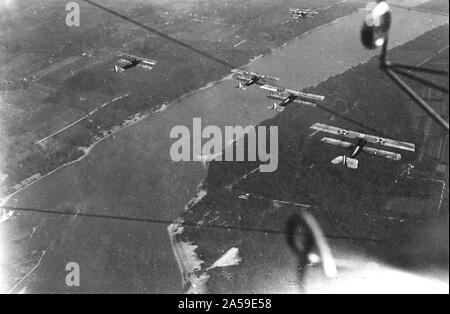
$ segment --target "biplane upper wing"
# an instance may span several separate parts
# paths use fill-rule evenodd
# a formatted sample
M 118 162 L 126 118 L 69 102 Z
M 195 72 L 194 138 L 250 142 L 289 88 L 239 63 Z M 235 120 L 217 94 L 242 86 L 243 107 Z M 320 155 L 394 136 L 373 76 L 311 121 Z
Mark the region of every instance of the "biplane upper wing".
M 375 144 L 379 144 L 388 147 L 410 151 L 415 152 L 415 144 L 393 140 L 375 136 L 365 134 L 353 131 L 343 129 L 336 127 L 318 123 L 315 123 L 311 128 L 315 130 L 337 135 L 346 137 L 351 139 L 364 138 L 367 142 Z
M 376 156 L 385 158 L 396 161 L 400 161 L 402 158 L 402 156 L 400 154 L 391 152 L 389 151 L 381 150 L 369 147 L 364 147 L 363 150 L 365 153 Z
M 315 10 L 311 9 L 304 9 L 294 8 L 290 8 L 290 12 L 295 13 L 319 13 Z
M 285 99 L 292 95 L 294 95 L 299 98 L 305 99 L 309 101 L 319 102 L 323 102 L 325 98 L 326 97 L 322 96 L 301 92 L 292 90 L 278 87 L 269 85 L 265 85 L 260 88 L 270 92 L 270 98 L 281 99 Z M 277 97 L 279 98 L 274 98 Z
M 343 136 L 353 139 L 360 137 L 360 133 L 351 131 L 328 125 L 317 123 L 310 127 L 317 131 L 319 131 L 336 135 Z
M 367 142 L 371 143 L 378 144 L 388 147 L 404 150 L 408 151 L 415 152 L 415 144 L 411 143 L 398 141 L 390 139 L 387 139 L 379 137 L 368 135 L 367 134 L 364 138 Z
M 276 77 L 273 77 L 257 73 L 235 69 L 230 72 L 234 73 L 233 77 L 238 80 L 240 81 L 247 82 L 255 78 L 255 77 L 259 79 L 258 80 L 255 84 L 261 85 L 272 84 L 276 84 L 274 83 L 280 80 L 280 79 Z

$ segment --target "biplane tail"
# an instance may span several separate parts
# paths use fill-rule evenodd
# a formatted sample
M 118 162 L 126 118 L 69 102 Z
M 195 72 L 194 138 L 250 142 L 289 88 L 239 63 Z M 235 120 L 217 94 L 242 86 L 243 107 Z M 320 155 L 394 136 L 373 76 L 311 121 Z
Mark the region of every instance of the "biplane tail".
M 339 156 L 337 157 L 331 161 L 332 164 L 337 165 L 341 164 L 351 169 L 358 169 L 359 165 L 359 161 L 356 159 L 350 158 L 346 156 Z
M 245 90 L 247 89 L 245 85 L 246 84 L 244 84 L 240 82 L 239 81 L 236 87 L 236 89 Z
M 280 104 L 274 103 L 273 104 L 273 105 L 267 108 L 270 110 L 275 111 L 280 113 L 284 111 L 285 109 L 285 107 L 278 105 Z
M 125 69 L 122 68 L 117 66 L 114 66 L 114 70 L 115 72 L 120 74 L 126 71 L 125 70 Z

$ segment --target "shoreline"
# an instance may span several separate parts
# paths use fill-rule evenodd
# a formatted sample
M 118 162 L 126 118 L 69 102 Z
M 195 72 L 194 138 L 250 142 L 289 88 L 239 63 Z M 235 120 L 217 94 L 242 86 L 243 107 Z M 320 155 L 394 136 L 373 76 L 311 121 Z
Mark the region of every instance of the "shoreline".
M 197 276 L 194 272 L 203 270 L 201 266 L 205 262 L 199 258 L 195 251 L 198 247 L 191 242 L 187 243 L 182 241 L 177 240 L 177 236 L 184 234 L 184 221 L 181 217 L 168 226 L 167 231 L 169 236 L 173 254 L 179 268 L 182 281 L 182 289 L 184 294 L 195 293 L 206 293 L 207 291 L 206 284 L 210 278 L 208 275 Z M 185 207 L 184 211 L 188 210 L 199 203 L 208 193 L 202 182 L 198 187 L 195 195 L 188 203 Z M 192 265 L 197 265 L 197 267 L 192 267 Z M 187 258 L 191 255 L 191 259 Z M 186 244 L 188 245 L 186 249 Z

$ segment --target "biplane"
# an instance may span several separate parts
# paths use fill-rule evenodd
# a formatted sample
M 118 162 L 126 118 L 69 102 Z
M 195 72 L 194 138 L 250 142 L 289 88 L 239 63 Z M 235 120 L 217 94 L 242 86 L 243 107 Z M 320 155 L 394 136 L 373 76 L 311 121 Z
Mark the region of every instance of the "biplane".
M 118 62 L 124 64 L 123 66 L 115 66 L 114 69 L 116 73 L 121 73 L 125 72 L 125 71 L 135 67 L 139 67 L 144 69 L 147 70 L 152 70 L 153 68 L 157 63 L 158 62 L 150 59 L 148 59 L 139 57 L 129 54 L 122 52 L 118 52 L 117 55 L 119 58 Z
M 274 85 L 277 81 L 281 80 L 280 79 L 276 77 L 272 77 L 265 75 L 257 73 L 239 70 L 235 69 L 230 72 L 234 73 L 233 77 L 237 80 L 239 81 L 237 86 L 235 87 L 244 90 L 248 87 L 254 85 Z
M 316 95 L 297 91 L 269 85 L 265 85 L 260 88 L 269 92 L 267 97 L 273 99 L 283 101 L 280 103 L 274 103 L 269 109 L 279 112 L 283 112 L 288 105 L 295 103 L 308 106 L 315 107 L 317 106 L 317 102 L 322 102 L 325 100 L 325 96 Z
M 321 142 L 325 144 L 341 147 L 351 150 L 350 155 L 339 156 L 332 160 L 331 163 L 337 165 L 341 164 L 351 169 L 357 169 L 359 165 L 357 158 L 361 153 L 365 153 L 369 155 L 380 157 L 395 161 L 400 161 L 402 157 L 398 150 L 403 150 L 413 152 L 415 152 L 415 144 L 393 140 L 342 129 L 337 127 L 317 123 L 310 127 L 316 131 L 336 135 L 351 140 L 347 141 L 326 137 L 322 138 Z M 383 146 L 389 148 L 397 149 L 397 152 L 394 152 L 369 146 L 370 144 Z
M 318 15 L 318 12 L 316 10 L 308 9 L 290 9 L 290 12 L 291 16 L 293 19 L 298 21 L 302 19 L 308 18 L 312 18 L 317 15 Z

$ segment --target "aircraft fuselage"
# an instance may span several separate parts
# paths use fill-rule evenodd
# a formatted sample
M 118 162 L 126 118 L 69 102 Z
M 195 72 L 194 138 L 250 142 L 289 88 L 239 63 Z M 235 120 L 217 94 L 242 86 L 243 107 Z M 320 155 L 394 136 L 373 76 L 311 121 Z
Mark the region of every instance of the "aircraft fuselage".
M 292 94 L 281 103 L 280 106 L 284 106 L 282 107 L 288 106 L 288 105 L 293 103 L 298 97 L 298 96 Z
M 358 139 L 358 141 L 351 155 L 350 156 L 351 158 L 355 158 L 360 155 L 363 151 L 364 147 L 367 145 L 367 141 L 363 139 Z
M 125 70 L 127 70 L 137 66 L 140 62 L 136 60 L 134 61 L 133 61 L 122 67 Z
M 261 79 L 260 78 L 255 76 L 256 77 L 254 77 L 248 81 L 248 82 L 244 85 L 248 87 L 253 85 L 257 83 L 259 83 L 257 82 Z

